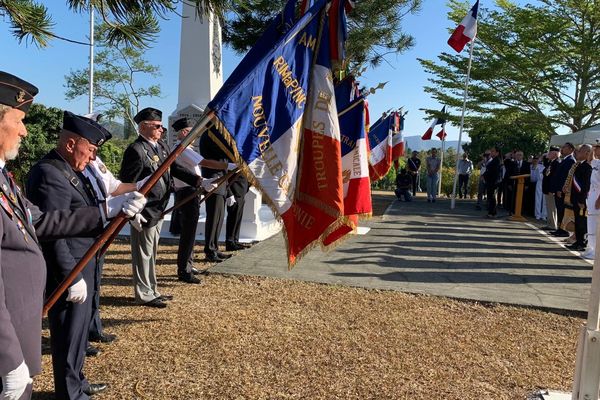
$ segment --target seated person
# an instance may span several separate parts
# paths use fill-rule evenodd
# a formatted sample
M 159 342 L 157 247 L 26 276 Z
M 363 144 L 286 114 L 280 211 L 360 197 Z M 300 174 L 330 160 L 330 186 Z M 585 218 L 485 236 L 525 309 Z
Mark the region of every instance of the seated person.
M 396 180 L 396 185 L 397 187 L 395 191 L 396 196 L 400 201 L 403 196 L 405 201 L 408 202 L 412 201 L 412 197 L 410 191 L 412 184 L 412 177 L 408 174 L 406 169 L 404 168 L 400 170 L 400 174 L 397 175 Z

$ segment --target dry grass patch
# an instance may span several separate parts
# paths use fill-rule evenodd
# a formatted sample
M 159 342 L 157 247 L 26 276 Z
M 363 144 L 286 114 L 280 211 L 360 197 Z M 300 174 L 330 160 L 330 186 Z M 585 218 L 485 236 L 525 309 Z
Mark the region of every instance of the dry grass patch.
M 159 310 L 133 305 L 128 244 L 117 244 L 108 252 L 102 303 L 106 330 L 119 336 L 117 343 L 101 345 L 102 355 L 87 359 L 85 370 L 90 382 L 109 382 L 110 390 L 98 398 L 108 399 L 479 399 L 485 396 L 496 399 L 522 399 L 537 387 L 568 390 L 572 379 L 577 331 L 583 320 L 536 310 L 497 305 L 489 306 L 440 298 L 264 278 L 208 275 L 201 286 L 180 284 L 175 278 L 175 246 L 160 246 L 160 287 L 163 293 L 176 296 L 167 309 Z M 44 355 L 44 375 L 36 380 L 37 399 L 49 399 L 53 388 L 50 355 Z

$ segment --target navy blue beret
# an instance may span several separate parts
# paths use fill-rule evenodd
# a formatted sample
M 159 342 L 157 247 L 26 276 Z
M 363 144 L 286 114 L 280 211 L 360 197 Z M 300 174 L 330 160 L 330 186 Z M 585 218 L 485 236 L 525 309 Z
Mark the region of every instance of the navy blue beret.
M 174 130 L 178 132 L 179 131 L 185 128 L 192 127 L 195 125 L 195 121 L 189 118 L 185 117 L 177 120 L 171 125 Z
M 162 111 L 159 110 L 154 108 L 148 107 L 147 107 L 138 112 L 134 117 L 134 121 L 138 124 L 143 121 L 162 121 Z
M 64 111 L 63 122 L 63 129 L 87 139 L 90 143 L 96 146 L 100 146 L 112 137 L 112 134 L 105 128 L 92 119 L 76 115 L 68 111 Z
M 6 72 L 0 71 L 0 103 L 11 107 L 19 109 L 26 113 L 31 105 L 34 97 L 38 92 L 38 88 L 31 84 L 13 75 Z

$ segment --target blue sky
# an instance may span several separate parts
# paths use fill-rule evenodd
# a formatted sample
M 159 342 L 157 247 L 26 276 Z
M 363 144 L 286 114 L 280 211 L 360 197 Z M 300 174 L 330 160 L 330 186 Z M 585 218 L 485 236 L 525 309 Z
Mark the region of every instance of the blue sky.
M 449 29 L 455 27 L 455 23 L 447 19 L 448 10 L 444 0 L 424 0 L 422 9 L 418 14 L 405 17 L 402 28 L 415 38 L 416 46 L 402 54 L 387 56 L 387 61 L 375 69 L 368 70 L 360 79 L 361 84 L 370 87 L 388 81 L 384 89 L 369 97 L 372 120 L 376 120 L 388 108 L 403 106 L 409 112 L 405 120 L 405 136 L 420 135 L 427 129 L 429 122 L 420 108 L 442 108 L 422 90 L 428 78 L 416 58 L 434 59 L 443 51 L 453 51 L 446 43 L 449 36 Z M 19 76 L 35 84 L 41 90 L 35 101 L 51 106 L 67 109 L 73 112 L 82 114 L 87 112 L 87 97 L 68 102 L 64 96 L 65 75 L 71 70 L 85 68 L 88 61 L 88 47 L 54 39 L 48 48 L 40 49 L 33 45 L 20 44 L 9 35 L 9 25 L 0 20 L 0 28 L 4 38 L 0 43 L 0 54 L 4 54 L 1 69 Z M 163 95 L 161 99 L 148 100 L 149 104 L 144 105 L 160 108 L 166 116 L 175 110 L 177 103 L 180 18 L 174 14 L 170 19 L 161 22 L 161 33 L 151 49 L 146 52 L 146 57 L 150 63 L 159 66 L 162 75 L 159 79 Z M 55 33 L 61 36 L 85 42 L 89 31 L 88 16 L 75 14 L 68 11 L 64 1 L 45 2 L 55 22 Z M 226 78 L 240 60 L 240 56 L 225 48 L 223 54 L 223 67 Z M 447 126 L 448 140 L 458 140 L 458 126 Z M 467 55 L 467 50 L 462 52 Z

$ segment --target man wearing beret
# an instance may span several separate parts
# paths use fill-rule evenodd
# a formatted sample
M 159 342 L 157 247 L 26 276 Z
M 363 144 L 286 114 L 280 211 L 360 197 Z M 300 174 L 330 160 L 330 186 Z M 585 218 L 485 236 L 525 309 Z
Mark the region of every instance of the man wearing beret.
M 148 194 L 148 202 L 142 214 L 146 221 L 142 225 L 141 231 L 131 230 L 132 263 L 135 299 L 138 304 L 158 308 L 164 308 L 170 296 L 163 296 L 158 292 L 155 267 L 159 239 L 163 221 L 162 214 L 166 208 L 173 186 L 172 176 L 177 178 L 194 187 L 199 187 L 203 179 L 175 162 L 174 162 Z M 121 181 L 130 183 L 138 181 L 153 174 L 167 158 L 171 150 L 161 138 L 164 130 L 162 124 L 162 111 L 152 108 L 145 108 L 135 115 L 134 120 L 138 125 L 139 136 L 126 150 L 123 157 L 120 174 Z
M 9 73 L 0 72 L 0 171 L 0 259 L 0 399 L 29 399 L 31 394 L 31 376 L 41 373 L 41 329 L 43 298 L 46 279 L 46 265 L 38 243 L 38 238 L 49 240 L 70 236 L 96 236 L 102 231 L 103 225 L 101 210 L 95 206 L 71 210 L 61 210 L 42 212 L 22 195 L 6 168 L 6 162 L 17 157 L 20 143 L 27 133 L 23 120 L 38 90 L 35 86 Z
M 193 262 L 194 257 L 193 251 L 199 214 L 199 197 L 195 197 L 193 200 L 186 203 L 179 208 L 180 212 L 179 216 L 180 220 L 180 236 L 177 260 L 177 271 L 178 279 L 183 282 L 196 284 L 201 282 L 197 277 L 193 276 L 194 267 Z M 200 167 L 205 166 L 224 169 L 227 168 L 227 163 L 213 160 L 206 160 L 189 145 L 181 154 L 178 159 L 181 165 L 194 172 L 197 176 L 202 176 Z M 194 125 L 194 121 L 189 118 L 181 118 L 172 123 L 172 128 L 176 131 L 178 140 L 181 141 L 188 135 Z M 196 189 L 188 185 L 175 177 L 174 181 L 175 189 L 175 203 L 177 204 L 194 193 Z M 203 187 L 208 191 L 216 187 L 208 179 L 203 181 Z
M 109 132 L 93 120 L 64 111 L 63 125 L 57 146 L 32 167 L 27 184 L 27 193 L 32 202 L 44 211 L 67 209 L 73 210 L 86 207 L 101 205 L 90 181 L 83 172 L 96 155 L 97 149 L 111 136 Z M 56 398 L 62 400 L 85 399 L 106 389 L 106 384 L 90 384 L 83 375 L 83 367 L 91 318 L 95 287 L 97 280 L 98 258 L 92 258 L 65 294 L 49 311 L 48 316 Z M 43 242 L 42 249 L 48 268 L 47 291 L 48 295 L 55 290 L 94 243 L 94 238 L 77 237 Z M 124 195 L 102 200 L 107 208 L 107 217 L 115 216 L 124 206 L 129 210 L 128 215 L 133 216 L 141 210 L 145 202 L 144 197 L 135 191 Z

